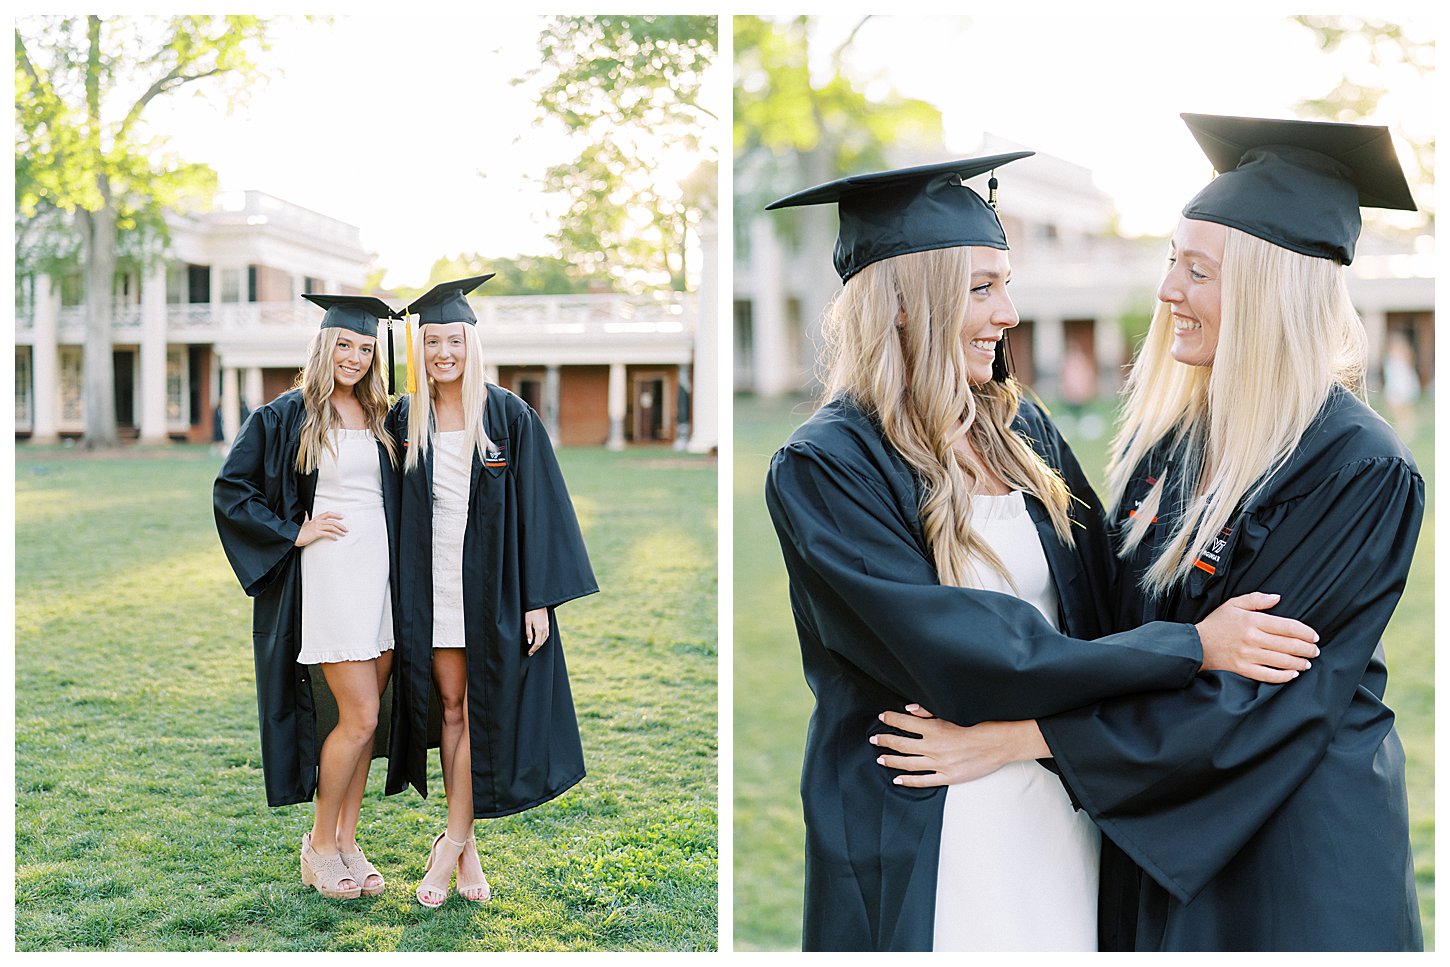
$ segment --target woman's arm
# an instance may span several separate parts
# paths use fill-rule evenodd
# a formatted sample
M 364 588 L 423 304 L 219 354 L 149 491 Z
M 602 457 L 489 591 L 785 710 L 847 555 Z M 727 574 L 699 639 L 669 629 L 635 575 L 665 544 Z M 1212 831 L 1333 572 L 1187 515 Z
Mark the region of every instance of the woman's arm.
M 236 575 L 248 595 L 255 596 L 265 590 L 280 563 L 292 553 L 302 532 L 302 526 L 278 516 L 268 499 L 284 492 L 281 475 L 294 472 L 286 459 L 287 450 L 276 411 L 269 406 L 255 410 L 241 428 L 216 479 L 213 492 L 214 516 L 221 542 Z

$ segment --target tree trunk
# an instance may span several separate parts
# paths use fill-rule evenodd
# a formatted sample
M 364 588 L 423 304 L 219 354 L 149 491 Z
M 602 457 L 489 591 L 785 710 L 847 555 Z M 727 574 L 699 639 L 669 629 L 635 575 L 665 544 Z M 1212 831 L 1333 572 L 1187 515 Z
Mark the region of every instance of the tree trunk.
M 86 332 L 84 351 L 84 382 L 83 405 L 85 428 L 82 444 L 88 448 L 114 447 L 118 444 L 114 392 L 114 369 L 112 339 L 116 234 L 114 212 L 105 205 L 99 212 L 78 211 L 78 219 L 84 240 Z

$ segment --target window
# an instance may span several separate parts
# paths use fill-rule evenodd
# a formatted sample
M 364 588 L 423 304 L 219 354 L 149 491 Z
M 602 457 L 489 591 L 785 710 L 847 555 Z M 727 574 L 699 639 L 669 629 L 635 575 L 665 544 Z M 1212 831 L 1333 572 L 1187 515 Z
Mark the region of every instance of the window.
M 169 346 L 167 353 L 167 420 L 169 424 L 177 424 L 188 425 L 191 419 L 190 406 L 188 352 L 186 346 Z
M 83 422 L 83 391 L 84 381 L 82 348 L 78 346 L 61 346 L 60 351 L 61 391 L 61 422 L 77 424 Z
M 18 425 L 31 425 L 34 419 L 31 404 L 32 399 L 31 378 L 31 348 L 17 346 L 15 352 L 15 420 Z

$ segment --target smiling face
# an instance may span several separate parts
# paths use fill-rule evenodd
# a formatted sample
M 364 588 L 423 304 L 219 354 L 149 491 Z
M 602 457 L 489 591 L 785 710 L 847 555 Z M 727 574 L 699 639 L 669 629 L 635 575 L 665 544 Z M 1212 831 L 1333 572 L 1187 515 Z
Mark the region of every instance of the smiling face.
M 1170 353 L 1177 362 L 1195 366 L 1210 366 L 1214 361 L 1220 329 L 1221 295 L 1221 274 L 1227 230 L 1222 224 L 1197 219 L 1181 218 L 1173 239 L 1170 265 L 1157 291 L 1158 299 L 1169 306 L 1172 316 L 1174 337 Z
M 1019 317 L 1006 288 L 1012 274 L 1006 250 L 987 247 L 971 247 L 971 274 L 967 316 L 962 335 L 966 351 L 969 381 L 974 386 L 991 381 L 993 360 L 999 343 L 1006 330 L 1018 325 Z
M 467 352 L 467 344 L 464 321 L 444 324 L 430 324 L 423 328 L 423 359 L 426 373 L 434 382 L 447 383 L 462 379 Z
M 377 341 L 376 337 L 363 335 L 344 329 L 339 329 L 337 340 L 332 355 L 333 379 L 335 386 L 354 387 L 366 376 L 372 364 Z

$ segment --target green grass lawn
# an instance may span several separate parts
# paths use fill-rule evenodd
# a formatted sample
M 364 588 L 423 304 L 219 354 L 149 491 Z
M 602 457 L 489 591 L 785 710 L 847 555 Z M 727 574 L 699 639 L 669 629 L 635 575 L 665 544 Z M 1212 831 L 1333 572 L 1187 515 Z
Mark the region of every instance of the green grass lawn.
M 559 800 L 515 816 L 478 822 L 478 846 L 495 898 L 481 907 L 452 896 L 440 911 L 424 910 L 413 897 L 429 844 L 446 820 L 435 753 L 427 802 L 412 792 L 383 797 L 384 762 L 373 766 L 358 839 L 389 881 L 377 899 L 329 901 L 300 883 L 296 848 L 312 817 L 310 804 L 269 810 L 263 798 L 250 630 L 251 606 L 225 562 L 212 521 L 210 492 L 220 459 L 195 446 L 92 459 L 53 448 L 18 448 L 16 462 L 16 947 L 20 950 L 713 950 L 717 941 L 717 702 L 715 461 L 661 450 L 568 449 L 559 453 L 603 593 L 564 605 L 559 614 L 590 776 Z
M 763 481 L 770 457 L 794 428 L 813 411 L 813 404 L 800 400 L 767 401 L 738 396 L 734 410 L 734 786 L 734 939 L 737 949 L 794 950 L 800 942 L 804 834 L 798 788 L 805 729 L 814 701 L 802 677 L 779 548 L 763 504 Z M 1385 636 L 1390 670 L 1388 703 L 1397 713 L 1397 725 L 1407 756 L 1412 841 L 1427 951 L 1434 947 L 1434 754 L 1433 551 L 1434 513 L 1432 404 L 1422 405 L 1412 446 L 1427 485 L 1428 507 L 1407 590 Z M 1107 439 L 1089 440 L 1067 427 L 1063 428 L 1093 482 L 1101 483 Z M 1110 407 L 1094 411 L 1101 421 L 1111 417 Z

